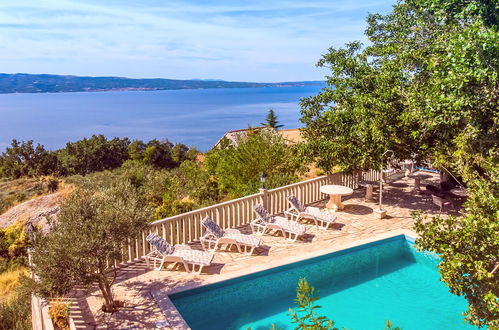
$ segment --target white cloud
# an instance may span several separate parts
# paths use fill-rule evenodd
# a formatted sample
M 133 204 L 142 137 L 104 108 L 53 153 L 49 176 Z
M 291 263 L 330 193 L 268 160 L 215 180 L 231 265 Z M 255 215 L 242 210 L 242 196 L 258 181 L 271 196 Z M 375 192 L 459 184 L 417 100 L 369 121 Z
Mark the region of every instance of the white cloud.
M 387 1 L 254 1 L 237 4 L 231 1 L 196 2 L 168 1 L 163 0 L 95 1 L 59 0 L 37 1 L 18 0 L 0 2 L 0 71 L 11 72 L 36 72 L 87 75 L 111 75 L 145 77 L 163 77 L 185 79 L 194 78 L 215 78 L 244 81 L 272 81 L 321 79 L 324 73 L 313 66 L 330 45 L 339 46 L 350 40 L 363 39 L 366 12 L 387 11 L 392 3 Z

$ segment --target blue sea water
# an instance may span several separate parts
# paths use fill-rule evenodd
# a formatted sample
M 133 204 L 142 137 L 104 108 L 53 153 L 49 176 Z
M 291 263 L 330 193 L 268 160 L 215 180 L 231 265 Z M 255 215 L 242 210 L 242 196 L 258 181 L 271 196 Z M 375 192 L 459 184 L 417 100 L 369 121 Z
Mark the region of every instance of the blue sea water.
M 273 108 L 284 128 L 299 128 L 300 109 L 299 99 L 316 94 L 323 86 L 307 86 L 303 87 L 283 87 L 149 91 L 69 93 L 27 94 L 0 94 L 0 152 L 14 139 L 33 140 L 42 144 L 51 149 L 62 147 L 68 141 L 73 141 L 96 134 L 104 134 L 109 137 L 127 137 L 146 140 L 167 138 L 171 141 L 193 146 L 204 151 L 212 147 L 226 131 L 260 125 L 265 119 L 268 109 Z
M 318 291 L 320 299 L 316 303 L 323 307 L 317 312 L 334 320 L 337 327 L 355 330 L 383 330 L 387 319 L 406 330 L 443 330 L 474 329 L 474 327 L 463 323 L 462 313 L 467 309 L 465 298 L 452 295 L 444 284 L 440 282 L 437 267 L 439 260 L 436 255 L 417 252 L 404 236 L 397 237 L 360 247 L 250 275 L 236 279 L 171 295 L 172 301 L 191 328 L 207 330 L 237 329 L 268 330 L 272 324 L 283 330 L 295 329 L 288 314 L 288 308 L 293 306 L 298 279 L 305 277 Z

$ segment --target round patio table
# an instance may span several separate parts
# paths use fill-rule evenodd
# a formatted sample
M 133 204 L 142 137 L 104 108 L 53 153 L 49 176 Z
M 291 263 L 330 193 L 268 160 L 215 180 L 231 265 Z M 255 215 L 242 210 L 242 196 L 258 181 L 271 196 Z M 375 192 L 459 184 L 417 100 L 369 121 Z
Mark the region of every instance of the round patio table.
M 320 187 L 320 190 L 322 193 L 330 195 L 330 201 L 326 204 L 326 208 L 330 209 L 334 211 L 341 210 L 345 208 L 341 201 L 341 196 L 349 195 L 353 194 L 353 189 L 345 186 L 337 185 L 325 185 Z

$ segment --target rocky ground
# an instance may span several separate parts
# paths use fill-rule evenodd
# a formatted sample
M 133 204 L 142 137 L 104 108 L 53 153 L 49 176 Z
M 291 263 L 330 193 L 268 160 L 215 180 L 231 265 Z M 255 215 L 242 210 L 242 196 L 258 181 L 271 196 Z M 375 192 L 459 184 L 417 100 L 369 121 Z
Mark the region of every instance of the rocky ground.
M 33 198 L 10 208 L 7 211 L 0 215 L 0 228 L 5 228 L 18 222 L 29 223 L 36 225 L 40 225 L 43 229 L 47 229 L 47 217 L 55 215 L 59 212 L 60 207 L 58 207 L 69 191 L 69 188 L 63 188 L 56 192 Z

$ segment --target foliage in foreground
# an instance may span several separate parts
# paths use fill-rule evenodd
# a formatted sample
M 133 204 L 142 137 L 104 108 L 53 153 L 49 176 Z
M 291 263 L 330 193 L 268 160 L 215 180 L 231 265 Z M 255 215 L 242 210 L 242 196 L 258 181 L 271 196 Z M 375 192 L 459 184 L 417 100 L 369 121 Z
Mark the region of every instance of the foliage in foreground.
M 442 253 L 443 261 L 440 267 L 442 279 L 451 289 L 453 293 L 465 296 L 470 306 L 466 316 L 469 323 L 481 326 L 498 327 L 499 300 L 497 278 L 499 258 L 497 254 L 498 218 L 497 164 L 499 164 L 499 113 L 498 109 L 499 37 L 497 3 L 492 1 L 426 0 L 401 0 L 386 15 L 374 14 L 368 17 L 366 34 L 370 43 L 366 48 L 358 42 L 349 43 L 343 48 L 332 48 L 320 60 L 317 65 L 331 69 L 327 79 L 328 86 L 319 95 L 302 100 L 302 120 L 305 124 L 304 135 L 309 142 L 305 153 L 323 169 L 330 172 L 337 164 L 344 170 L 380 168 L 382 153 L 391 148 L 399 160 L 431 161 L 433 167 L 451 170 L 465 181 L 470 198 L 465 204 L 462 218 L 437 219 L 426 225 L 420 223 L 416 228 L 421 238 L 418 243 L 425 249 Z
M 27 242 L 26 232 L 23 225 L 17 224 L 0 230 L 0 330 L 7 329 L 14 329 L 18 330 L 27 329 L 31 329 L 31 316 L 30 293 L 23 285 L 22 280 L 25 277 L 27 260 L 26 256 Z
M 11 271 L 7 271 L 0 273 L 0 301 L 5 301 L 11 298 L 16 292 L 17 287 L 19 286 L 21 276 L 27 274 L 27 269 L 24 267 L 19 267 L 19 268 Z
M 303 330 L 338 330 L 338 328 L 334 327 L 334 321 L 328 319 L 324 316 L 318 316 L 317 311 L 321 306 L 315 304 L 318 298 L 314 287 L 309 285 L 308 281 L 302 278 L 299 281 L 297 289 L 297 296 L 295 300 L 297 307 L 296 311 L 290 308 L 289 312 L 292 318 L 292 322 L 296 324 L 296 330 L 302 329 Z
M 469 309 L 466 314 L 466 318 L 469 322 L 478 326 L 486 325 L 491 329 L 499 329 L 499 220 L 499 181 L 496 176 L 493 181 L 479 180 L 473 181 L 474 188 L 469 189 L 470 195 L 466 204 L 467 210 L 463 217 L 450 216 L 445 218 L 436 216 L 431 222 L 424 222 L 425 217 L 419 214 L 415 229 L 422 234 L 416 241 L 418 248 L 438 253 L 442 259 L 439 268 L 442 279 L 449 287 L 453 294 L 463 296 L 469 301 Z
M 106 311 L 114 311 L 116 307 L 111 288 L 116 277 L 118 271 L 110 260 L 120 259 L 123 242 L 133 238 L 146 227 L 151 215 L 150 209 L 146 207 L 145 200 L 129 182 L 123 181 L 105 189 L 97 191 L 86 189 L 77 189 L 62 205 L 58 220 L 53 226 L 52 231 L 46 235 L 39 233 L 36 238 L 32 257 L 33 265 L 32 270 L 38 277 L 38 281 L 33 285 L 35 292 L 44 297 L 64 296 L 77 285 L 88 286 L 97 283 L 105 300 L 104 305 Z
M 290 308 L 289 312 L 292 319 L 292 322 L 296 324 L 295 330 L 338 330 L 338 328 L 334 327 L 335 322 L 324 316 L 319 316 L 317 312 L 322 307 L 314 303 L 319 299 L 317 293 L 314 287 L 310 285 L 305 278 L 301 278 L 298 283 L 297 292 L 297 296 L 295 300 L 297 306 L 297 310 Z M 402 330 L 399 326 L 393 327 L 392 322 L 387 319 L 385 330 Z

